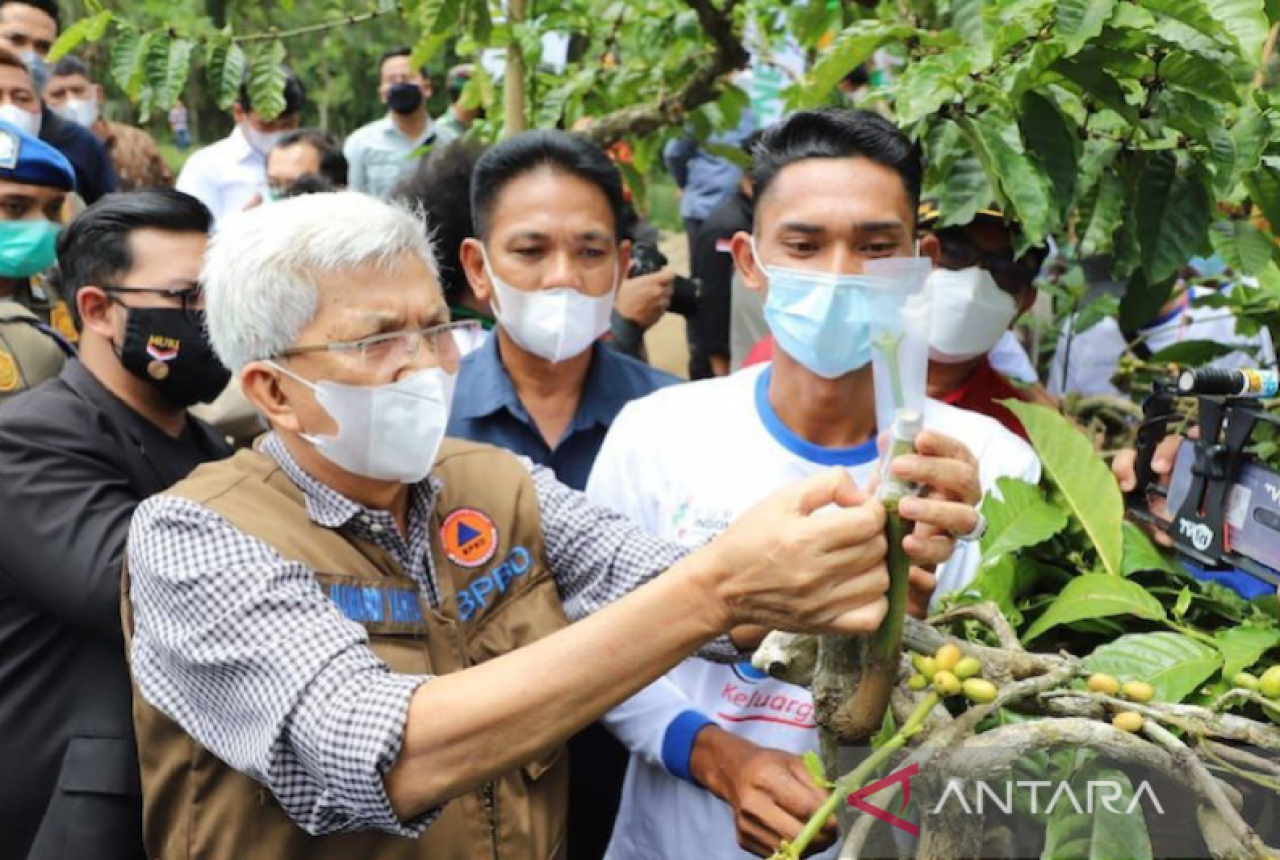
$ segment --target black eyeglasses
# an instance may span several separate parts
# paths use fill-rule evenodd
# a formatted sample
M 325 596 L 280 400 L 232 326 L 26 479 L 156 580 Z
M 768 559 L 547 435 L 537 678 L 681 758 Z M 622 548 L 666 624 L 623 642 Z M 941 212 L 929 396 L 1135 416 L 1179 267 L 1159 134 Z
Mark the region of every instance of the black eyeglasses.
M 936 234 L 942 248 L 942 261 L 947 268 L 962 269 L 973 267 L 982 268 L 989 272 L 1000 287 L 1018 297 L 1032 287 L 1041 269 L 1045 256 L 1044 252 L 1038 249 L 1029 251 L 1015 260 L 1011 251 L 995 252 L 982 251 L 960 233 L 945 231 Z
M 103 291 L 114 297 L 122 295 L 135 294 L 157 295 L 170 300 L 178 301 L 185 317 L 191 322 L 202 323 L 204 316 L 203 300 L 204 296 L 203 286 L 198 283 L 190 283 L 186 286 L 169 288 L 152 288 L 115 285 L 102 286 Z

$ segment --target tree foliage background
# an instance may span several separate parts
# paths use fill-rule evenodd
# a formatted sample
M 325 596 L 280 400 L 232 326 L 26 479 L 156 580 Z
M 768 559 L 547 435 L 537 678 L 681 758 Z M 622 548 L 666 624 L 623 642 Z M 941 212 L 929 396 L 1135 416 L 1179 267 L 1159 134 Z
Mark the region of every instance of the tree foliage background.
M 922 142 L 928 161 L 927 192 L 941 202 L 946 221 L 962 222 L 993 201 L 1021 221 L 1027 244 L 1051 234 L 1070 257 L 1108 257 L 1113 277 L 1128 284 L 1120 310 L 1125 326 L 1148 319 L 1165 299 L 1188 257 L 1217 252 L 1238 272 L 1260 278 L 1266 288 L 1249 298 L 1251 316 L 1280 322 L 1280 255 L 1272 225 L 1280 225 L 1280 98 L 1273 85 L 1274 24 L 1280 20 L 1280 0 L 937 0 L 848 4 L 826 0 L 556 0 L 393 0 L 254 3 L 226 0 L 180 5 L 153 0 L 77 0 L 56 51 L 81 50 L 110 67 L 113 85 L 145 115 L 165 109 L 183 94 L 203 127 L 220 129 L 244 74 L 256 106 L 269 116 L 282 106 L 280 63 L 285 61 L 307 81 L 317 115 L 306 118 L 341 134 L 382 113 L 376 94 L 376 58 L 386 47 L 412 43 L 415 60 L 430 64 L 438 78 L 449 63 L 489 48 L 502 48 L 516 73 L 508 85 L 481 71 L 470 83 L 466 98 L 485 105 L 488 117 L 476 133 L 489 138 L 518 127 L 580 127 L 600 143 L 626 138 L 634 150 L 634 172 L 642 176 L 657 162 L 662 142 L 686 126 L 702 136 L 736 125 L 745 98 L 729 78 L 748 58 L 796 44 L 812 59 L 807 74 L 786 92 L 794 108 L 829 102 L 841 77 L 879 51 L 898 60 L 893 80 L 864 97 Z M 539 61 L 543 33 L 571 35 L 568 68 L 551 73 Z

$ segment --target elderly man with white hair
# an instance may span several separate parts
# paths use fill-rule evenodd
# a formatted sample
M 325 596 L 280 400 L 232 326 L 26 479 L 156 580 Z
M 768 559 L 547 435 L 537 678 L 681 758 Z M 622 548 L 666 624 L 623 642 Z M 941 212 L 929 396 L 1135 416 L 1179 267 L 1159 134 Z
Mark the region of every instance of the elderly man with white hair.
M 204 469 L 140 506 L 131 526 L 125 601 L 149 857 L 184 858 L 549 858 L 562 854 L 566 738 L 694 652 L 732 660 L 737 654 L 731 629 L 746 624 L 852 633 L 877 628 L 886 608 L 882 509 L 836 470 L 789 487 L 753 508 L 716 540 L 693 554 L 653 538 L 556 482 L 548 471 L 493 448 L 443 439 L 459 354 L 426 232 L 415 215 L 358 194 L 336 192 L 285 201 L 231 221 L 213 241 L 202 272 L 211 342 L 273 429 L 254 448 Z

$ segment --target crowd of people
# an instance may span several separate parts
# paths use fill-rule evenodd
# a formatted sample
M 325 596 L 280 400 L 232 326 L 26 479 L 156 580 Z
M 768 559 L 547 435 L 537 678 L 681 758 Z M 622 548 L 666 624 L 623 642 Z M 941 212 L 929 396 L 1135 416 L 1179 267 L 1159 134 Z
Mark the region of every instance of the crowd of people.
M 1040 464 L 1006 398 L 1051 404 L 1073 377 L 1060 370 L 1043 386 L 1012 328 L 1033 306 L 1050 247 L 1020 248 L 1019 224 L 989 207 L 960 223 L 923 196 L 921 151 L 882 115 L 840 107 L 797 112 L 761 130 L 750 116 L 713 143 L 742 146 L 752 165 L 743 171 L 692 137 L 677 136 L 664 155 L 682 196 L 691 279 L 659 261 L 612 154 L 563 129 L 530 130 L 486 147 L 468 132 L 480 114 L 463 98 L 470 65 L 447 72 L 448 112 L 430 117 L 431 78 L 400 48 L 381 56 L 378 93 L 387 115 L 339 140 L 302 124 L 307 87 L 289 73 L 280 115 L 265 119 L 242 87 L 228 137 L 192 152 L 176 179 L 148 133 L 102 116 L 103 86 L 80 59 L 43 60 L 64 22 L 45 0 L 0 1 L 0 553 L 0 858 L 550 858 L 630 860 L 767 855 L 823 803 L 800 757 L 818 746 L 810 691 L 758 673 L 748 656 L 768 629 L 861 633 L 877 629 L 888 603 L 870 329 L 895 313 L 892 282 L 870 273 L 878 259 L 929 259 L 928 390 L 914 452 L 893 460 L 891 476 L 921 488 L 901 502 L 914 615 L 974 579 L 985 522 L 976 506 L 1002 476 L 1039 481 Z M 648 365 L 642 336 L 676 302 L 689 302 L 690 382 Z M 1143 330 L 1160 344 L 1214 322 L 1179 297 Z M 1088 378 L 1106 377 L 1105 331 L 1075 338 Z M 1275 362 L 1266 336 L 1238 346 Z M 169 120 L 187 145 L 186 109 Z

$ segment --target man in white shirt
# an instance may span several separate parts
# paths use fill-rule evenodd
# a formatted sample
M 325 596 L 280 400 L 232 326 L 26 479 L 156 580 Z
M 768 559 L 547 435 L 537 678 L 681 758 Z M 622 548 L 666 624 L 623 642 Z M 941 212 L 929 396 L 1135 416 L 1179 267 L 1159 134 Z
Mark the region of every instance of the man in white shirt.
M 1175 344 L 1187 341 L 1211 341 L 1234 349 L 1210 362 L 1209 366 L 1227 369 L 1250 367 L 1276 367 L 1276 353 L 1269 332 L 1264 326 L 1254 336 L 1237 333 L 1235 316 L 1230 309 L 1196 305 L 1196 300 L 1214 294 L 1210 286 L 1193 286 L 1177 294 L 1164 305 L 1155 319 L 1133 332 L 1123 332 L 1116 317 L 1105 317 L 1082 332 L 1072 332 L 1075 315 L 1064 322 L 1055 351 L 1047 390 L 1056 397 L 1072 391 L 1085 396 L 1123 394 L 1111 381 L 1126 350 L 1142 357 L 1149 357 Z M 1201 259 L 1191 263 L 1194 272 L 1202 277 L 1215 277 L 1223 272 L 1219 260 Z M 1227 290 L 1256 288 L 1238 280 L 1222 289 Z
M 232 110 L 237 125 L 229 136 L 193 153 L 185 164 L 177 180 L 176 188 L 201 200 L 213 214 L 215 231 L 224 218 L 244 210 L 250 204 L 266 195 L 266 156 L 285 133 L 299 128 L 306 93 L 300 80 L 291 73 L 286 73 L 285 108 L 276 118 L 267 121 L 254 109 L 246 86 L 242 85 L 238 99 Z
M 349 166 L 349 188 L 383 199 L 387 199 L 396 180 L 416 163 L 414 155 L 420 148 L 436 142 L 437 132 L 427 111 L 427 99 L 432 95 L 432 85 L 422 69 L 414 69 L 410 63 L 411 50 L 406 47 L 385 52 L 379 62 L 380 76 L 379 97 L 388 110 L 387 115 L 358 129 L 347 138 L 344 150 Z
M 731 242 L 736 268 L 747 286 L 766 293 L 765 316 L 777 344 L 772 364 L 657 392 L 622 409 L 605 441 L 587 485 L 587 495 L 624 513 L 653 533 L 694 547 L 723 530 L 744 508 L 789 480 L 836 466 L 848 469 L 860 487 L 868 486 L 877 461 L 874 382 L 865 333 L 862 268 L 869 259 L 912 255 L 922 168 L 918 152 L 886 119 L 864 111 L 828 110 L 798 113 L 767 131 L 755 152 L 753 175 L 757 198 L 753 236 L 738 232 Z M 769 853 L 783 839 L 792 839 L 823 799 L 798 756 L 818 747 L 813 701 L 808 690 L 766 677 L 746 663 L 731 666 L 690 659 L 610 713 L 605 720 L 632 752 L 620 811 L 606 858 L 614 860 L 689 856 L 690 849 L 711 860 Z M 917 449 L 927 454 L 943 444 L 963 445 L 983 491 L 1002 475 L 1038 480 L 1040 463 L 1029 447 L 991 418 L 927 400 Z M 935 568 L 938 595 L 960 588 L 972 577 L 980 554 L 968 524 L 950 518 L 935 475 L 911 474 L 933 491 L 901 502 L 901 514 L 917 522 L 916 532 L 903 543 L 914 564 Z M 966 537 L 927 564 L 921 541 L 930 527 Z M 915 468 L 917 456 L 895 459 L 894 475 Z M 925 237 L 920 252 L 936 257 L 936 238 Z M 912 585 L 929 585 L 931 577 L 916 568 Z M 924 596 L 917 590 L 911 609 L 923 613 Z

